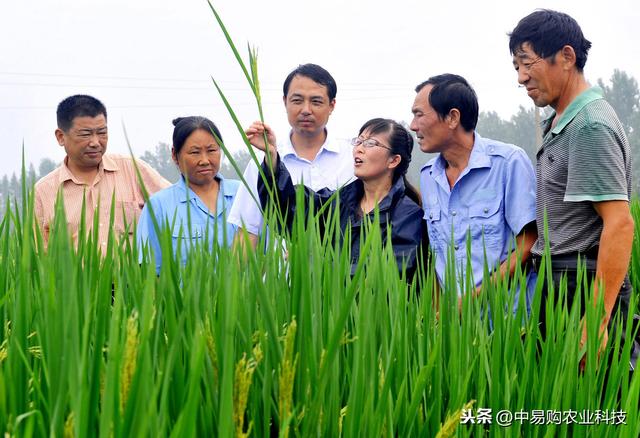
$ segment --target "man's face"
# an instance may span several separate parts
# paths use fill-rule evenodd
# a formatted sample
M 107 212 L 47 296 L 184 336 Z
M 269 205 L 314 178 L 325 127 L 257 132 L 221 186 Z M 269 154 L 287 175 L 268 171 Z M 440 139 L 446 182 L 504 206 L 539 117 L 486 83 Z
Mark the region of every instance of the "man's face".
M 562 66 L 562 60 L 559 52 L 551 58 L 544 59 L 536 54 L 529 43 L 524 43 L 520 49 L 513 56 L 513 63 L 518 75 L 518 83 L 526 88 L 527 93 L 537 107 L 543 107 L 549 105 L 555 108 L 558 101 L 562 94 L 565 81 Z
M 335 99 L 331 100 L 329 98 L 326 86 L 317 83 L 308 77 L 297 75 L 293 77 L 289 86 L 288 93 L 283 99 L 287 113 L 289 123 L 295 133 L 307 137 L 314 137 L 323 133 L 326 125 L 335 105 Z
M 429 102 L 429 95 L 434 85 L 426 85 L 417 93 L 412 108 L 413 118 L 409 128 L 416 133 L 417 138 L 421 151 L 428 153 L 435 153 L 442 152 L 446 146 L 452 133 L 448 126 L 446 119 L 441 121 L 436 112 L 431 106 Z
M 103 156 L 106 151 L 108 138 L 107 123 L 106 117 L 102 114 L 95 117 L 85 116 L 74 118 L 71 126 L 67 132 L 57 128 L 55 134 L 60 145 L 64 147 L 68 158 L 67 163 L 70 169 L 85 170 L 96 169 L 101 162 Z

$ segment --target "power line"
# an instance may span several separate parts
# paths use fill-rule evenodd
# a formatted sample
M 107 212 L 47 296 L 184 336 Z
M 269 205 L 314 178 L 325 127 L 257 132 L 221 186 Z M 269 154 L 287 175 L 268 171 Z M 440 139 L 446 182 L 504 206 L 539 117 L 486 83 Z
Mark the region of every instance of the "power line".
M 192 104 L 152 104 L 146 105 L 142 104 L 122 105 L 109 105 L 109 108 L 120 109 L 132 109 L 137 108 L 141 109 L 180 108 L 198 108 L 216 106 L 222 106 L 220 102 L 208 102 L 210 103 Z M 376 95 L 359 98 L 345 98 L 339 99 L 339 102 L 354 102 L 378 100 L 387 100 L 398 99 L 399 95 L 385 96 Z M 0 110 L 55 110 L 57 106 L 0 106 Z M 232 106 L 241 106 L 256 105 L 255 101 L 249 102 L 233 102 Z
M 92 79 L 122 81 L 124 80 L 143 81 L 168 82 L 199 83 L 203 83 L 211 84 L 210 77 L 201 79 L 189 78 L 148 77 L 136 76 L 119 76 L 97 75 L 70 74 L 50 73 L 36 73 L 22 72 L 0 71 L 0 75 L 13 76 L 25 76 L 55 78 L 73 78 Z M 375 89 L 380 87 L 406 89 L 407 85 L 402 83 L 391 83 L 383 82 L 379 83 L 358 81 L 360 82 L 340 82 L 340 89 L 355 89 L 359 88 L 370 89 Z M 247 84 L 244 80 L 228 80 L 221 82 L 228 84 Z M 275 85 L 269 85 L 266 89 L 274 89 L 281 90 L 280 83 L 271 82 Z M 29 83 L 16 83 L 19 84 L 31 84 Z

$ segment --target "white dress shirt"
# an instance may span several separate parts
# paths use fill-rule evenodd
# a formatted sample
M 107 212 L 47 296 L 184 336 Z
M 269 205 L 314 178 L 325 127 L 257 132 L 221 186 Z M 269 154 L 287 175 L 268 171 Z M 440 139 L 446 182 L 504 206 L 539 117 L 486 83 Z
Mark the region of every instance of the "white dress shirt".
M 289 134 L 286 139 L 278 144 L 278 152 L 282 161 L 291 175 L 294 184 L 301 183 L 315 191 L 326 187 L 333 190 L 352 181 L 354 177 L 352 147 L 349 141 L 345 139 L 329 139 L 328 134 L 326 140 L 312 161 L 299 157 L 294 148 Z M 238 190 L 232 207 L 228 217 L 228 222 L 244 228 L 251 234 L 260 235 L 263 223 L 263 216 L 260 207 L 253 198 L 245 186 L 241 184 Z M 259 198 L 257 194 L 258 169 L 254 162 L 250 160 L 243 174 L 245 180 L 252 189 L 255 199 L 259 202 Z M 265 154 L 260 153 L 258 157 L 261 163 Z

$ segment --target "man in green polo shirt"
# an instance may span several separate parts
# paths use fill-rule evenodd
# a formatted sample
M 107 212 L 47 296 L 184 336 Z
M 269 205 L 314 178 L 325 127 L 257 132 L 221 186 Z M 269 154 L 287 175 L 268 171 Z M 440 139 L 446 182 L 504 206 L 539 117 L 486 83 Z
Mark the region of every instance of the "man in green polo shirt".
M 519 82 L 537 107 L 551 106 L 555 113 L 543 123 L 543 142 L 537 153 L 536 175 L 537 179 L 536 217 L 539 237 L 532 250 L 533 255 L 541 256 L 547 243 L 552 257 L 552 276 L 557 289 L 562 274 L 567 276 L 570 305 L 573 299 L 576 283 L 576 267 L 578 256 L 586 262 L 588 273 L 596 280 L 594 288 L 595 299 L 602 291 L 605 311 L 601 327 L 605 346 L 608 334 L 607 328 L 617 311 L 625 322 L 629 309 L 629 299 L 632 292 L 627 274 L 635 225 L 629 207 L 631 192 L 631 160 L 629 144 L 622 126 L 612 107 L 603 99 L 602 90 L 587 83 L 583 71 L 591 44 L 584 36 L 577 22 L 566 14 L 549 10 L 537 10 L 521 20 L 510 35 L 509 45 Z M 544 217 L 546 211 L 549 235 L 544 235 Z M 586 342 L 586 327 L 582 336 L 582 343 Z M 634 349 L 632 368 L 637 356 Z

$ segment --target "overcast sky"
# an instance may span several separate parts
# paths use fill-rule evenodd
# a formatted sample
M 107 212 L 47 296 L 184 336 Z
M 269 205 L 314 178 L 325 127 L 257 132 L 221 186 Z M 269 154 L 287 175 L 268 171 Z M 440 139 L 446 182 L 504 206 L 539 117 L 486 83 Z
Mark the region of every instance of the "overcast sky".
M 591 1 L 407 1 L 403 0 L 237 1 L 214 2 L 244 56 L 247 42 L 259 49 L 259 68 L 266 119 L 284 136 L 288 127 L 282 103 L 282 83 L 287 73 L 301 63 L 314 62 L 328 68 L 338 83 L 337 105 L 329 124 L 332 135 L 351 138 L 365 120 L 379 116 L 409 121 L 415 85 L 432 75 L 448 72 L 464 75 L 477 90 L 482 111 L 494 110 L 507 119 L 521 106 L 532 106 L 524 91 L 518 88 L 506 36 L 520 18 L 540 7 L 556 8 L 574 16 L 593 45 L 585 70 L 587 80 L 608 79 L 616 67 L 640 80 L 640 8 L 629 0 Z M 257 110 L 248 87 L 205 0 L 109 0 L 1 1 L 0 8 L 0 175 L 19 169 L 23 140 L 27 162 L 37 165 L 44 156 L 60 162 L 65 154 L 54 138 L 56 105 L 64 97 L 83 92 L 101 99 L 107 107 L 110 131 L 109 148 L 111 152 L 128 153 L 121 124 L 125 125 L 136 155 L 163 142 L 170 143 L 173 117 L 188 115 L 206 115 L 217 123 L 229 148 L 241 147 L 241 140 L 210 80 L 211 75 L 219 81 L 245 126 L 257 118 Z

